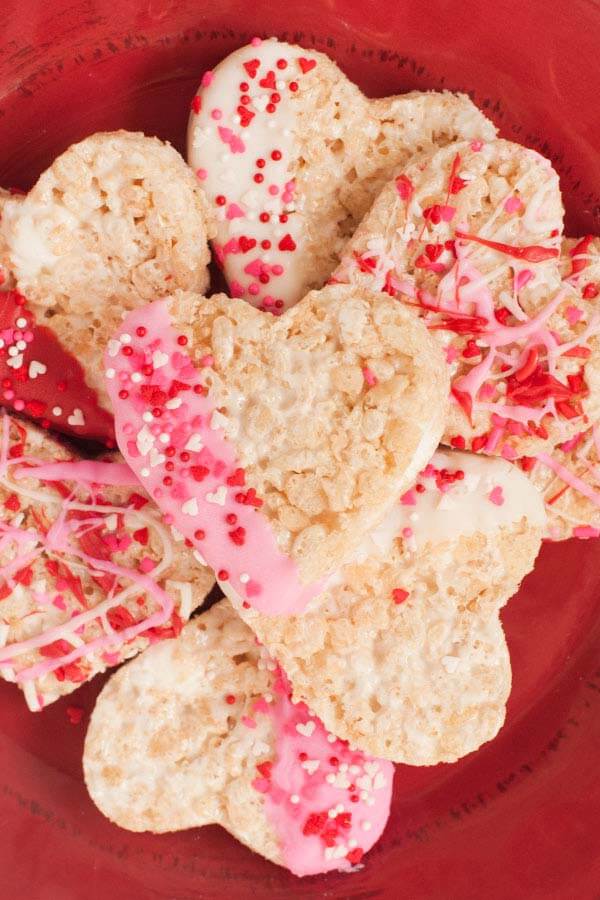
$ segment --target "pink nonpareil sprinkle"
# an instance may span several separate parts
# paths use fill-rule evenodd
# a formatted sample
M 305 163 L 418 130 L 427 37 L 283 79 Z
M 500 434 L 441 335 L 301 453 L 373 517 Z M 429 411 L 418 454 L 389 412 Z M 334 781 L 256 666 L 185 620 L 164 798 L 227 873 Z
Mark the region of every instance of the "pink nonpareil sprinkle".
M 210 86 L 214 78 L 214 74 L 211 70 L 207 70 L 203 75 L 201 81 L 201 86 L 206 87 Z
M 521 199 L 513 195 L 506 200 L 504 204 L 504 209 L 509 213 L 517 212 L 523 205 Z
M 143 557 L 139 564 L 139 569 L 142 573 L 147 574 L 155 568 L 156 563 L 152 559 L 148 557 Z
M 450 345 L 445 348 L 446 362 L 451 365 L 460 355 L 459 349 L 452 345 Z
M 402 536 L 406 539 L 408 539 L 412 537 L 414 532 L 412 528 L 408 527 L 404 527 L 402 530 Z
M 501 486 L 495 486 L 489 494 L 489 501 L 497 506 L 502 506 L 505 501 L 502 488 Z
M 586 539 L 595 538 L 600 536 L 600 529 L 590 526 L 575 526 L 572 533 L 574 537 L 582 539 Z
M 575 306 L 571 306 L 567 307 L 564 314 L 566 320 L 572 325 L 577 323 L 584 315 L 583 310 Z
M 369 387 L 373 387 L 378 384 L 378 380 L 374 373 L 368 367 L 364 367 L 362 370 L 364 380 Z
M 414 489 L 410 489 L 403 494 L 400 498 L 400 503 L 403 505 L 407 505 L 414 506 L 417 502 L 417 498 Z
M 237 281 L 233 280 L 230 284 L 230 293 L 233 298 L 243 298 L 245 292 L 243 286 Z
M 200 180 L 204 180 L 207 178 L 208 174 L 207 170 L 203 168 L 200 168 L 196 170 L 196 177 Z
M 470 149 L 474 152 L 478 152 L 482 149 L 483 145 L 483 141 L 479 139 L 477 139 L 470 142 Z
M 250 44 L 254 47 L 260 46 L 262 44 L 262 40 L 260 37 L 256 36 L 252 38 Z

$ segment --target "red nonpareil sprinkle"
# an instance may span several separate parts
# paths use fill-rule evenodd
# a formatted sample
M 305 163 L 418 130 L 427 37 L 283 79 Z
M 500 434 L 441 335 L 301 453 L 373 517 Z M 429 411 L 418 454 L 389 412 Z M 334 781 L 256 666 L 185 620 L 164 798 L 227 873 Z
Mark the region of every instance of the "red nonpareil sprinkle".
M 395 179 L 396 190 L 399 196 L 404 202 L 408 203 L 413 195 L 414 189 L 412 182 L 406 175 L 402 174 Z
M 200 95 L 195 95 L 191 103 L 191 107 L 192 111 L 196 114 L 200 113 L 202 107 L 202 103 Z
M 227 203 L 226 198 L 224 195 L 217 195 L 215 198 L 215 203 L 219 206 L 223 206 Z
M 206 536 L 206 532 L 202 529 L 196 529 L 194 533 L 194 538 L 197 540 L 204 540 Z
M 464 232 L 456 230 L 456 237 L 465 240 L 473 241 L 489 248 L 505 254 L 513 258 L 535 263 L 559 257 L 559 250 L 555 248 L 547 248 L 542 246 L 534 245 L 522 247 L 517 247 L 503 243 L 497 242 Z
M 404 602 L 409 596 L 409 592 L 404 589 L 400 588 L 395 588 L 392 592 L 392 596 L 394 603 L 398 605 Z
M 600 291 L 600 290 L 597 284 L 589 283 L 583 288 L 582 295 L 584 299 L 593 299 L 597 297 Z
M 235 695 L 229 694 L 225 696 L 225 700 L 228 705 L 232 705 L 236 702 L 236 698 Z
M 84 709 L 78 706 L 71 705 L 66 708 L 66 714 L 69 721 L 72 725 L 78 725 L 82 720 L 84 713 Z
M 464 450 L 466 445 L 465 439 L 462 435 L 458 435 L 450 438 L 450 445 L 455 449 Z
M 20 510 L 20 503 L 17 495 L 13 493 L 5 500 L 4 505 L 5 508 L 11 511 L 16 512 Z
M 350 850 L 346 855 L 346 859 L 353 865 L 357 865 L 362 859 L 364 852 L 362 848 L 357 847 Z
M 486 444 L 488 439 L 487 435 L 480 435 L 473 438 L 471 442 L 471 449 L 475 452 L 480 451 Z
M 233 525 L 237 523 L 238 518 L 236 514 L 231 513 L 226 515 L 226 522 L 231 525 Z
M 305 836 L 316 835 L 320 834 L 328 823 L 328 812 L 320 812 L 318 813 L 311 813 L 308 817 L 303 827 L 303 833 Z
M 218 579 L 222 581 L 224 581 L 228 580 L 229 576 L 229 575 L 228 571 L 224 569 L 220 569 L 217 574 Z

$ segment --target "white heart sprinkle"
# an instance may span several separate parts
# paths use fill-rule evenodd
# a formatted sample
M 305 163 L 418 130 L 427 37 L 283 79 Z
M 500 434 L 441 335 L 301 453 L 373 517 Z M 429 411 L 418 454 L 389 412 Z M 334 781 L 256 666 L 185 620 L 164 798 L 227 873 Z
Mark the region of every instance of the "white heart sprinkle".
M 215 410 L 212 415 L 210 424 L 211 430 L 216 430 L 220 428 L 224 428 L 228 423 L 229 421 L 226 416 L 221 413 L 217 410 Z
M 319 769 L 320 763 L 318 760 L 306 760 L 301 764 L 304 769 L 311 775 Z
M 195 452 L 199 452 L 204 446 L 203 442 L 199 434 L 192 434 L 189 438 L 185 446 L 184 450 Z
M 227 493 L 227 489 L 223 484 L 214 492 L 208 492 L 205 496 L 207 502 L 216 504 L 222 506 L 224 506 Z
M 185 502 L 182 506 L 182 512 L 187 515 L 194 516 L 198 514 L 198 504 L 196 498 L 192 497 Z
M 138 433 L 136 440 L 136 445 L 139 452 L 142 456 L 146 456 L 154 445 L 155 441 L 154 437 L 146 425 L 144 425 Z
M 154 369 L 160 368 L 167 364 L 169 359 L 168 355 L 158 350 L 153 353 L 152 362 Z
M 80 408 L 75 408 L 72 413 L 68 418 L 68 424 L 72 426 L 82 426 L 86 423 L 82 412 Z
M 165 462 L 166 457 L 157 449 L 153 447 L 150 451 L 149 457 L 150 467 L 153 468 Z
M 315 722 L 312 720 L 310 720 L 305 723 L 297 723 L 296 728 L 297 732 L 306 737 L 309 738 L 311 737 L 315 729 Z
M 107 348 L 108 356 L 112 358 L 116 356 L 119 352 L 121 345 L 121 341 L 114 339 L 110 339 Z
M 165 407 L 171 410 L 179 408 L 182 404 L 182 398 L 176 397 L 169 400 L 165 403 Z

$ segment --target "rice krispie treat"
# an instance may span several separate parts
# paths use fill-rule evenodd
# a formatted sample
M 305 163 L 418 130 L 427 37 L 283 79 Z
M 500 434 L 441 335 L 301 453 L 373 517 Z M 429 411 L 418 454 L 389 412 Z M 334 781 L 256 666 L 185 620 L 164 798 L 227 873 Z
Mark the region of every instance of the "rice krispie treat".
M 87 787 L 98 808 L 117 825 L 133 831 L 167 832 L 218 823 L 251 849 L 299 876 L 334 870 L 351 871 L 380 836 L 388 818 L 393 776 L 393 765 L 353 750 L 330 734 L 304 704 L 293 704 L 284 674 L 257 644 L 253 634 L 224 600 L 188 624 L 177 639 L 153 647 L 118 671 L 108 682 L 97 700 L 86 738 L 83 764 Z
M 195 170 L 216 218 L 215 252 L 223 268 L 232 294 L 276 314 L 301 299 L 308 289 L 320 287 L 335 268 L 344 245 L 387 180 L 417 152 L 460 139 L 494 139 L 495 128 L 465 95 L 446 92 L 415 93 L 369 101 L 326 55 L 274 40 L 257 40 L 227 56 L 213 71 L 206 72 L 193 102 L 188 129 L 188 161 Z
M 548 519 L 546 538 L 553 540 L 562 540 L 572 537 L 587 538 L 600 536 L 600 419 L 595 419 L 591 425 L 582 424 L 582 430 L 552 449 L 539 453 L 536 457 L 525 457 L 519 462 L 534 484 L 543 492 Z M 600 238 L 587 236 L 581 239 L 567 239 L 562 243 L 561 266 L 565 281 L 574 287 L 578 295 L 577 309 L 583 310 L 586 318 L 598 314 L 600 306 Z M 595 355 L 599 350 L 594 346 Z
M 402 304 L 360 288 L 343 285 L 312 292 L 278 320 L 241 301 L 218 295 L 207 299 L 183 293 L 130 314 L 109 344 L 105 362 L 107 383 L 115 413 L 117 440 L 123 454 L 170 523 L 191 540 L 219 577 L 226 591 L 268 614 L 298 612 L 322 586 L 322 580 L 352 553 L 368 529 L 373 528 L 434 452 L 445 419 L 448 385 L 446 368 L 438 346 L 422 324 Z
M 366 537 L 354 557 L 331 578 L 323 595 L 312 601 L 302 616 L 285 618 L 266 617 L 237 603 L 238 612 L 285 670 L 293 687 L 294 700 L 306 702 L 330 729 L 359 749 L 398 762 L 421 766 L 455 761 L 494 737 L 503 723 L 511 682 L 510 659 L 498 613 L 532 567 L 540 545 L 545 519 L 542 499 L 516 466 L 506 461 L 441 449 L 419 475 L 415 484 L 399 498 L 382 523 Z
M 18 205 L 23 195 L 0 188 L 0 292 L 10 290 L 15 287 L 15 281 L 8 255 L 8 249 L 2 231 L 2 219 L 5 205 L 7 201 L 11 200 Z
M 562 280 L 559 261 L 562 226 L 562 206 L 557 176 L 548 161 L 535 152 L 503 140 L 484 145 L 479 141 L 449 146 L 412 163 L 384 189 L 349 244 L 335 279 L 357 281 L 397 296 L 423 318 L 443 343 L 452 380 L 452 399 L 444 440 L 453 446 L 517 458 L 567 439 L 600 413 L 600 376 L 597 349 L 599 322 L 595 307 L 581 301 L 573 285 Z
M 39 429 L 3 414 L 0 427 L 0 676 L 19 685 L 31 710 L 39 710 L 107 668 L 123 661 L 156 641 L 177 635 L 193 610 L 201 604 L 214 582 L 212 573 L 201 563 L 182 537 L 165 526 L 158 511 L 123 461 L 83 461 Z
M 144 134 L 123 131 L 95 134 L 66 150 L 41 176 L 26 198 L 5 202 L 0 230 L 19 291 L 27 297 L 29 307 L 38 323 L 49 326 L 63 344 L 82 363 L 90 387 L 96 390 L 103 406 L 107 403 L 100 362 L 109 337 L 119 324 L 124 313 L 158 296 L 170 295 L 177 289 L 200 291 L 207 289 L 209 253 L 207 239 L 210 235 L 206 201 L 191 170 L 171 146 Z

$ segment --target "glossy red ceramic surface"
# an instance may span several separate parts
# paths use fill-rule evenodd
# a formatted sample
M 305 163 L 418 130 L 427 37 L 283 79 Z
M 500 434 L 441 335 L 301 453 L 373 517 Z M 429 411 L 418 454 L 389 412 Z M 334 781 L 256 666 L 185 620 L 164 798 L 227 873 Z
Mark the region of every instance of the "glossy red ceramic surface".
M 544 547 L 537 567 L 503 616 L 513 655 L 514 685 L 507 723 L 497 740 L 458 764 L 427 769 L 397 768 L 392 816 L 384 837 L 359 874 L 298 880 L 248 852 L 216 827 L 165 836 L 133 835 L 111 826 L 90 803 L 81 779 L 81 753 L 87 716 L 101 684 L 97 682 L 40 714 L 29 714 L 15 688 L 0 684 L 0 865 L 2 898 L 48 900 L 243 898 L 388 898 L 596 900 L 600 893 L 600 542 L 572 542 Z M 378 95 L 415 88 L 466 89 L 499 126 L 503 135 L 542 150 L 553 159 L 561 175 L 570 234 L 600 230 L 600 194 L 598 93 L 600 86 L 600 8 L 596 0 L 446 0 L 374 2 L 370 0 L 244 0 L 193 0 L 3 0 L 0 45 L 0 183 L 27 188 L 56 153 L 96 129 L 139 128 L 169 139 L 182 149 L 189 102 L 202 70 L 255 34 L 274 34 L 328 51 L 369 94 Z M 66 713 L 70 704 L 85 708 L 84 721 L 73 726 Z

